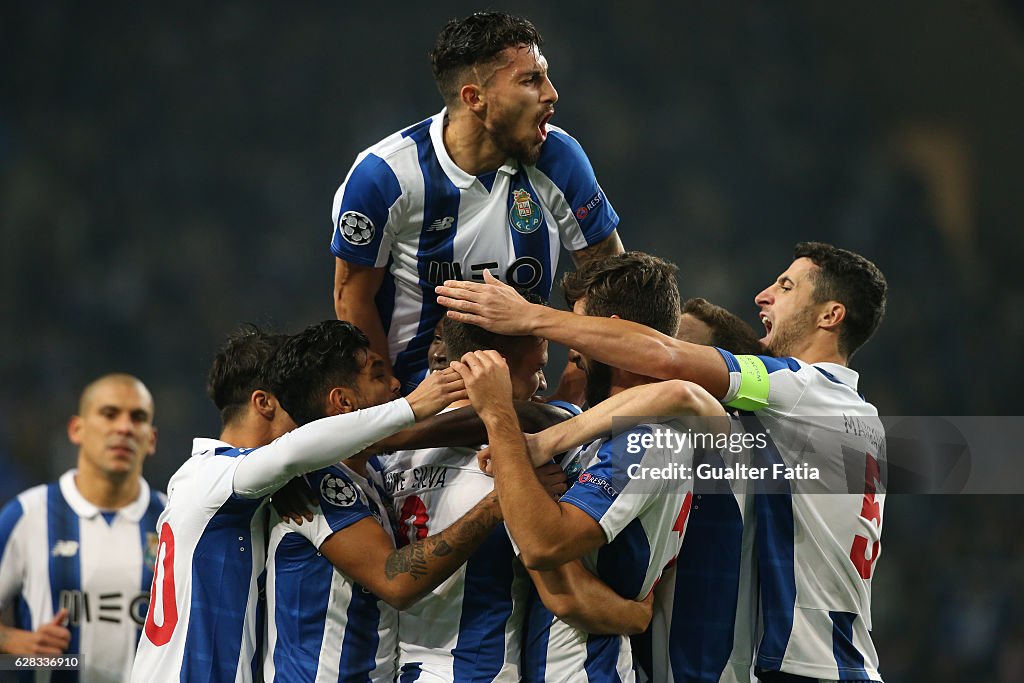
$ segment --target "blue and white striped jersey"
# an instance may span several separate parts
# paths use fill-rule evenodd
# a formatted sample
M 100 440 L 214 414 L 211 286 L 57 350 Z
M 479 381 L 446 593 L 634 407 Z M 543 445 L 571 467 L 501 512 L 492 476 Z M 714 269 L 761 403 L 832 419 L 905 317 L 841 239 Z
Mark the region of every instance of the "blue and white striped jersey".
M 449 578 L 399 616 L 400 682 L 459 682 L 520 681 L 520 657 L 523 613 L 531 581 L 522 569 L 515 571 L 516 559 L 504 525 L 499 525 L 467 561 Z M 386 460 L 385 479 L 394 501 L 400 543 L 413 542 L 447 529 L 493 490 L 493 479 L 479 469 L 474 448 L 434 448 L 397 452 Z
M 763 428 L 769 437 L 767 448 L 752 451 L 755 467 L 816 468 L 820 477 L 773 481 L 773 490 L 755 488 L 756 540 L 760 594 L 759 620 L 761 627 L 756 659 L 756 669 L 829 680 L 880 680 L 877 655 L 870 636 L 871 575 L 879 553 L 884 502 L 885 436 L 876 409 L 857 392 L 858 373 L 846 367 L 829 363 L 808 364 L 793 358 L 739 356 L 720 350 L 730 371 L 730 388 L 723 402 L 745 410 L 754 410 L 759 423 L 746 422 L 748 430 Z
M 388 137 L 360 154 L 334 197 L 332 253 L 338 258 L 359 265 L 389 269 L 375 301 L 385 330 L 395 374 L 408 392 L 414 378 L 425 369 L 430 338 L 445 309 L 437 305 L 433 287 L 448 279 L 481 280 L 486 269 L 499 278 L 549 298 L 561 246 L 574 252 L 608 238 L 620 220 L 599 186 L 589 160 L 576 140 L 552 125 L 536 166 L 522 166 L 512 158 L 496 171 L 479 177 L 467 174 L 453 162 L 442 143 L 446 112 L 441 113 Z
M 702 479 L 697 480 L 680 553 L 664 572 L 654 590 L 654 612 L 648 633 L 633 638 L 634 658 L 649 675 L 649 680 L 682 683 L 750 683 L 752 674 L 756 605 L 756 583 L 753 548 L 754 543 L 753 496 L 748 494 L 749 480 Z M 720 452 L 703 452 L 700 460 L 716 468 L 733 467 L 750 462 L 749 450 L 731 452 L 727 449 Z M 733 431 L 742 430 L 738 420 L 732 420 Z
M 282 520 L 273 512 L 267 566 L 267 650 L 264 659 L 264 680 L 277 682 L 336 681 L 370 681 L 374 683 L 390 683 L 395 680 L 398 615 L 396 610 L 335 568 L 318 550 L 328 537 L 369 516 L 384 527 L 394 543 L 393 527 L 387 509 L 381 467 L 377 458 L 370 458 L 365 479 L 343 463 L 308 474 L 307 481 L 319 497 L 319 508 L 312 523 L 296 524 Z
M 692 465 L 693 451 L 689 446 L 678 452 L 666 447 L 638 445 L 642 436 L 666 429 L 671 425 L 640 425 L 611 439 L 595 441 L 580 453 L 580 462 L 584 467 L 577 480 L 560 500 L 580 508 L 600 524 L 608 541 L 603 547 L 581 558 L 584 566 L 619 594 L 630 599 L 642 599 L 653 589 L 664 568 L 673 560 L 680 548 L 692 499 L 692 479 L 644 477 L 642 472 L 669 467 L 675 464 Z M 538 599 L 531 603 L 527 616 L 523 680 L 537 683 L 566 681 L 627 683 L 635 679 L 629 638 L 622 636 L 601 636 L 587 634 L 557 619 Z M 571 464 L 563 460 L 563 467 L 571 468 Z
M 82 654 L 83 668 L 77 672 L 63 670 L 61 679 L 86 683 L 128 680 L 135 650 L 146 614 L 157 542 L 156 523 L 166 499 L 141 479 L 139 496 L 132 504 L 115 511 L 103 511 L 84 499 L 75 484 L 75 469 L 61 476 L 59 481 L 29 489 L 8 503 L 0 513 L 0 609 L 15 605 L 15 627 L 32 631 L 49 622 L 62 607 L 69 610 L 68 626 L 72 637 L 67 653 Z M 49 680 L 50 671 L 40 671 L 36 680 Z

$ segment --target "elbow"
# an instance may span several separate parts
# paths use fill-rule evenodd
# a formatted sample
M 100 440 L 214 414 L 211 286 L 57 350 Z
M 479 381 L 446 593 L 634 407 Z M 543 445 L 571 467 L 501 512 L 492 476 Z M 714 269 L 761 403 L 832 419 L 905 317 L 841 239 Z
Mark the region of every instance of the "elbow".
M 670 402 L 673 407 L 673 412 L 680 414 L 691 415 L 696 414 L 699 403 L 699 399 L 694 387 L 691 383 L 681 380 L 669 380 L 663 383 Z
M 663 343 L 658 343 L 650 358 L 650 366 L 645 374 L 658 379 L 670 379 L 682 376 L 678 365 L 676 355 L 670 347 Z
M 530 570 L 541 571 L 552 570 L 557 568 L 571 559 L 575 559 L 567 556 L 556 548 L 545 548 L 529 549 L 521 547 L 521 559 L 525 567 Z
M 542 598 L 543 605 L 558 618 L 572 625 L 580 622 L 582 615 L 582 607 L 574 595 L 570 594 L 545 594 Z
M 398 611 L 403 611 L 411 607 L 418 601 L 420 596 L 417 594 L 411 594 L 396 588 L 389 588 L 377 593 L 377 597 Z

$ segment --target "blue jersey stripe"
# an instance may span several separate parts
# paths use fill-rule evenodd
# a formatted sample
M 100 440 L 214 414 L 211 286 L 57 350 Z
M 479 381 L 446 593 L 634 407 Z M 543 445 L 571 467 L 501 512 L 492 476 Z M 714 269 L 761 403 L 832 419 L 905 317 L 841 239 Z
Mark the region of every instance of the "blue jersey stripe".
M 629 482 L 628 469 L 630 465 L 640 463 L 646 453 L 646 449 L 639 447 L 639 438 L 652 432 L 651 428 L 643 424 L 604 442 L 599 449 L 596 462 L 588 466 L 578 479 L 562 497 L 561 501 L 575 505 L 598 521 L 605 515 L 618 495 L 623 491 Z
M 324 620 L 335 568 L 324 558 L 318 556 L 317 549 L 299 533 L 287 533 L 278 544 L 273 560 L 275 577 L 274 618 L 276 626 L 276 640 L 274 652 L 275 681 L 315 680 L 324 632 Z M 343 653 L 332 653 L 339 657 Z
M 380 609 L 378 605 L 378 598 L 358 583 L 352 582 L 352 596 L 346 615 L 347 622 L 341 649 L 339 681 L 370 681 L 370 674 L 376 669 L 376 655 L 379 644 Z
M 691 509 L 682 546 L 677 560 L 668 648 L 673 672 L 677 680 L 692 681 L 696 683 L 717 683 L 728 662 L 733 645 L 738 593 L 743 524 L 741 512 L 727 482 L 716 480 L 714 492 L 702 493 Z M 721 457 L 715 452 L 713 465 L 725 467 Z
M 587 677 L 588 683 L 622 683 L 617 671 L 617 665 L 621 644 L 621 636 L 605 635 L 599 636 L 590 634 L 586 643 L 587 655 L 584 666 Z
M 510 217 L 506 228 L 510 233 L 516 258 L 514 266 L 505 276 L 509 284 L 532 291 L 545 298 L 549 299 L 552 283 L 552 269 L 547 220 L 539 203 L 535 201 L 537 194 L 525 173 L 519 173 L 512 177 L 512 185 L 508 197 L 508 210 L 510 216 L 518 214 L 516 191 L 526 192 L 531 198 L 529 205 L 539 215 L 540 223 L 528 233 L 522 233 L 514 227 Z
M 263 499 L 246 499 L 234 496 L 225 502 L 209 521 L 198 541 L 193 555 L 190 615 L 180 674 L 180 681 L 196 682 L 234 680 L 241 645 L 250 584 L 253 578 L 251 524 Z
M 651 560 L 650 542 L 640 518 L 634 518 L 611 542 L 604 545 L 598 550 L 596 569 L 597 575 L 611 588 L 626 599 L 639 599 Z
M 454 271 L 454 240 L 457 232 L 461 194 L 440 166 L 429 132 L 429 126 L 424 123 L 405 134 L 415 141 L 424 185 L 424 196 L 430 200 L 425 203 L 417 258 L 420 288 L 424 292 L 417 332 L 405 349 L 398 354 L 395 363 L 395 372 L 406 394 L 414 388 L 409 382 L 427 366 L 427 353 L 434 330 L 445 309 L 437 304 L 432 287 L 446 279 L 462 279 L 462 274 Z M 433 221 L 442 221 L 451 217 L 454 222 L 448 230 L 428 230 Z
M 547 176 L 562 192 L 573 213 L 588 244 L 592 245 L 608 237 L 620 221 L 619 217 L 598 184 L 591 164 L 579 143 L 566 133 L 550 129 L 548 138 L 542 147 L 536 168 Z
M 80 530 L 78 517 L 64 498 L 58 482 L 47 485 L 47 524 L 49 548 L 49 572 L 52 604 L 55 615 L 62 606 L 62 593 L 69 596 L 81 594 L 81 571 Z M 85 619 L 85 613 L 74 613 L 88 608 L 83 595 L 82 601 L 72 599 L 67 605 L 71 613 L 68 627 L 71 633 L 71 639 L 67 652 L 72 653 L 80 653 L 80 629 L 75 622 Z M 62 543 L 62 548 L 66 548 L 68 552 L 55 552 L 58 543 Z M 74 554 L 70 553 L 71 547 L 69 543 L 75 543 Z M 53 672 L 63 674 L 72 672 Z M 63 680 L 69 680 L 61 676 Z
M 522 642 L 523 663 L 522 670 L 523 680 L 527 683 L 542 683 L 545 679 L 550 629 L 554 619 L 553 613 L 545 607 L 535 588 L 531 584 L 531 591 L 527 604 L 526 616 L 524 622 L 524 632 Z
M 793 500 L 789 484 L 784 481 L 772 481 L 773 491 L 766 490 L 765 480 L 755 480 L 754 508 L 757 519 L 755 542 L 757 550 L 761 608 L 764 632 L 759 646 L 756 664 L 759 671 L 778 671 L 781 665 L 792 633 L 796 598 Z M 747 432 L 754 435 L 763 434 L 767 444 L 765 448 L 751 447 L 753 467 L 771 467 L 775 464 L 784 462 L 771 437 L 757 418 L 749 413 L 744 413 L 741 420 Z
M 466 564 L 462 610 L 457 643 L 452 651 L 454 681 L 488 681 L 495 677 L 503 666 L 505 650 L 505 628 L 513 608 L 511 589 L 514 578 L 514 553 L 504 524 L 496 527 L 471 556 Z
M 833 650 L 840 679 L 846 679 L 865 680 L 869 678 L 864 667 L 864 657 L 853 642 L 853 623 L 858 614 L 845 612 L 830 611 L 829 615 L 833 623 Z
M 393 169 L 385 160 L 374 154 L 367 154 L 351 172 L 346 182 L 346 190 L 336 219 L 339 223 L 347 212 L 353 211 L 361 214 L 370 220 L 373 226 L 373 232 L 366 243 L 357 245 L 351 243 L 341 236 L 340 225 L 336 223 L 331 245 L 331 252 L 340 259 L 366 266 L 375 266 L 380 249 L 390 209 L 402 194 L 401 186 Z
M 16 498 L 5 505 L 0 513 L 0 563 L 2 561 L 13 530 L 24 514 L 24 511 L 20 501 Z

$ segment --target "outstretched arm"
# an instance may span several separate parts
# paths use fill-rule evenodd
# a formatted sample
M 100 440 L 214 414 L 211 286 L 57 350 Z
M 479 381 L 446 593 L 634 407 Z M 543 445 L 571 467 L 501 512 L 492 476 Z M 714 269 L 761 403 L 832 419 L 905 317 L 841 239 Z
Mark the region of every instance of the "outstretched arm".
M 526 302 L 512 287 L 502 283 L 485 271 L 483 284 L 463 281 L 448 281 L 435 289 L 440 304 L 450 309 L 448 316 L 459 321 L 478 325 L 499 334 L 539 336 L 575 349 L 588 358 L 641 375 L 663 379 L 685 379 L 699 384 L 717 398 L 724 398 L 729 388 L 729 373 L 725 361 L 714 348 L 681 341 L 643 325 L 622 319 L 580 315 Z
M 408 397 L 354 412 L 319 419 L 289 432 L 270 444 L 245 455 L 234 471 L 233 488 L 238 495 L 249 498 L 261 497 L 279 489 L 292 477 L 328 466 L 361 451 L 371 444 L 435 413 L 452 402 L 466 397 L 462 380 L 457 373 L 445 371 L 431 374 Z
M 622 597 L 584 567 L 580 561 L 576 560 L 547 571 L 528 570 L 543 604 L 558 617 L 570 625 L 587 633 L 600 635 L 611 634 L 631 635 L 641 633 L 649 626 L 653 611 L 653 592 L 642 600 L 630 600 Z

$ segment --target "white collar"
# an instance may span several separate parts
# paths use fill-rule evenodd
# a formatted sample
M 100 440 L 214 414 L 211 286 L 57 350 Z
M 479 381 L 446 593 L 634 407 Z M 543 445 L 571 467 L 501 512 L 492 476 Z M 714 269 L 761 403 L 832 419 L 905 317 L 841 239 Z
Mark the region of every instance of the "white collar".
M 834 363 L 825 362 L 813 363 L 813 366 L 821 369 L 835 377 L 838 381 L 856 391 L 859 379 L 859 373 L 846 366 Z
M 218 439 L 202 437 L 197 437 L 193 439 L 192 456 L 215 450 L 219 448 L 225 448 L 232 449 L 234 446 Z
M 75 483 L 76 469 L 71 469 L 63 474 L 59 480 L 59 485 L 62 495 L 75 513 L 79 516 L 85 518 L 91 518 L 101 513 L 101 509 L 84 498 Z M 150 487 L 144 478 L 139 477 L 140 489 L 138 497 L 132 502 L 125 506 L 113 511 L 132 522 L 140 521 L 149 507 L 151 494 Z
M 448 110 L 444 108 L 432 119 L 429 131 L 436 157 L 442 169 L 454 185 L 461 190 L 468 190 L 478 178 L 466 172 L 455 164 L 448 153 L 444 143 L 444 129 Z M 513 159 L 506 159 L 505 163 L 497 170 L 512 175 L 518 172 L 518 163 Z

